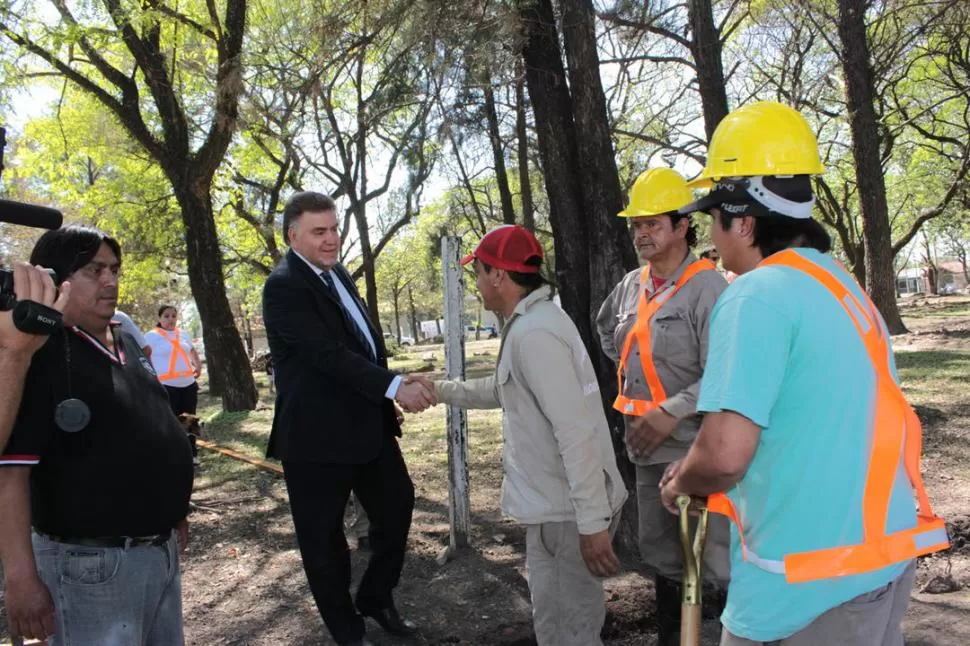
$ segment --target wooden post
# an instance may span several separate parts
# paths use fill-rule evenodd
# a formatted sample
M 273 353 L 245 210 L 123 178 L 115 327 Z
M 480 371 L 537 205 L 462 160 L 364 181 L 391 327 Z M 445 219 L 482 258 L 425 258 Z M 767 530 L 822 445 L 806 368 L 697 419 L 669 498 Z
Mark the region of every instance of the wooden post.
M 467 546 L 470 522 L 467 421 L 467 412 L 463 409 L 448 405 L 446 417 L 448 443 L 450 550 Z M 444 304 L 446 378 L 450 380 L 464 380 L 465 374 L 464 292 L 463 270 L 460 265 L 460 238 L 452 236 L 442 237 L 441 244 L 445 291 Z

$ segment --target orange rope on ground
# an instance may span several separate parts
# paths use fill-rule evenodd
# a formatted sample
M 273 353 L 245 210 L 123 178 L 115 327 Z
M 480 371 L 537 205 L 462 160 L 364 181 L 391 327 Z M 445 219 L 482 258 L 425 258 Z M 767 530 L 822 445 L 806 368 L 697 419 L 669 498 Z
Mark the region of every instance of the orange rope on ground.
M 197 446 L 218 452 L 228 456 L 254 465 L 264 470 L 272 472 L 279 477 L 283 477 L 283 471 L 280 466 L 258 458 L 251 457 L 234 450 L 217 445 L 211 442 L 199 439 L 197 442 Z

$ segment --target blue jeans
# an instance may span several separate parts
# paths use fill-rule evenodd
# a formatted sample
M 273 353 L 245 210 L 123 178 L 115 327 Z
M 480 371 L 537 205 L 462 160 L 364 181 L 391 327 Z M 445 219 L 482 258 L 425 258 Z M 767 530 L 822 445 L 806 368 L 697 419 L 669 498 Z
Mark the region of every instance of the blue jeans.
M 55 542 L 34 532 L 32 536 L 33 550 L 39 575 L 51 594 L 55 609 L 55 634 L 48 642 L 49 646 L 180 646 L 184 643 L 182 624 L 181 594 L 177 544 L 175 533 L 164 545 L 121 548 L 89 547 Z

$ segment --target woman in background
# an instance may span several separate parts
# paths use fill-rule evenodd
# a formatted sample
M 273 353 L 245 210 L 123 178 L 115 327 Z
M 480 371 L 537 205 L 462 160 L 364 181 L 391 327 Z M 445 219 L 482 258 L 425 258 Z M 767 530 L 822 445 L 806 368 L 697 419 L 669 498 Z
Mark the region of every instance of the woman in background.
M 183 413 L 195 414 L 197 409 L 198 391 L 197 380 L 201 373 L 201 361 L 188 335 L 177 327 L 177 309 L 170 305 L 164 305 L 158 309 L 158 326 L 144 336 L 152 349 L 150 358 L 159 379 L 168 392 L 173 411 L 177 416 Z
M 197 441 L 199 431 L 198 420 L 196 416 L 198 397 L 198 385 L 197 380 L 201 373 L 201 360 L 188 335 L 177 327 L 177 309 L 169 305 L 163 305 L 158 312 L 158 326 L 144 336 L 151 349 L 150 359 L 161 383 L 168 393 L 171 406 L 174 413 L 186 427 L 194 464 L 199 465 Z M 195 425 L 191 425 L 194 419 Z

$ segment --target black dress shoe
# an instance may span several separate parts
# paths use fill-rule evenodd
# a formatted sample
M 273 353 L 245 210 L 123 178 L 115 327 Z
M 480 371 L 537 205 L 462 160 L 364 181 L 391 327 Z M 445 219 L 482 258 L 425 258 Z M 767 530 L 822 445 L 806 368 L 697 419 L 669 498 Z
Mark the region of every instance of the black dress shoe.
M 360 609 L 361 616 L 373 618 L 387 633 L 398 636 L 409 636 L 415 634 L 419 628 L 415 623 L 400 616 L 395 606 L 393 604 L 384 608 L 373 610 Z

